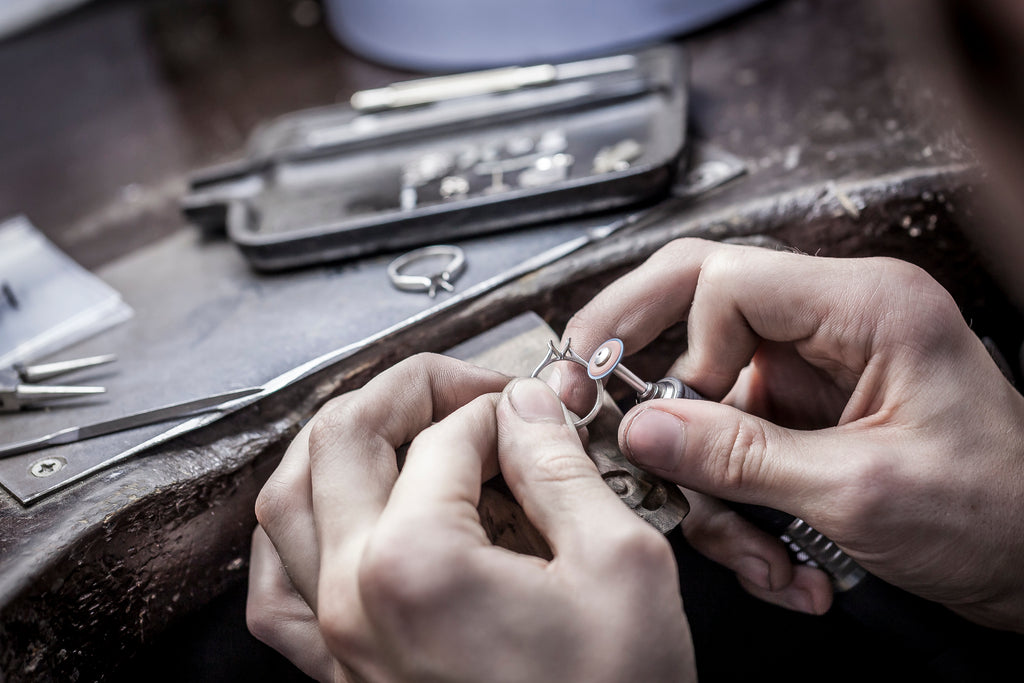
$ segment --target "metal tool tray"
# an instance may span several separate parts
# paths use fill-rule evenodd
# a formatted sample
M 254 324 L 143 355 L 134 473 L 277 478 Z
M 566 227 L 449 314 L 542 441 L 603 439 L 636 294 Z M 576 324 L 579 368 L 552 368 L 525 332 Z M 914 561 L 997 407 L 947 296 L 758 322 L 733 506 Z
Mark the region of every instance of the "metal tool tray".
M 628 55 L 630 68 L 505 92 L 444 100 L 421 106 L 360 113 L 348 105 L 305 111 L 283 117 L 253 131 L 246 160 L 206 170 L 193 177 L 182 207 L 189 219 L 205 229 L 225 229 L 256 269 L 276 270 L 454 239 L 629 206 L 665 196 L 686 141 L 687 74 L 685 52 L 673 43 Z M 562 178 L 528 187 L 521 179 L 522 169 L 482 174 L 480 164 L 507 164 L 508 168 L 542 158 L 539 149 L 546 136 L 562 136 L 562 148 L 546 145 L 570 164 Z M 409 206 L 405 179 L 411 164 L 448 157 L 465 193 L 444 198 L 438 186 L 446 179 L 433 177 L 418 188 L 426 198 Z M 611 168 L 595 169 L 595 159 L 624 141 L 634 141 L 634 157 Z M 535 151 L 510 157 L 514 145 Z M 463 163 L 475 154 L 477 162 Z

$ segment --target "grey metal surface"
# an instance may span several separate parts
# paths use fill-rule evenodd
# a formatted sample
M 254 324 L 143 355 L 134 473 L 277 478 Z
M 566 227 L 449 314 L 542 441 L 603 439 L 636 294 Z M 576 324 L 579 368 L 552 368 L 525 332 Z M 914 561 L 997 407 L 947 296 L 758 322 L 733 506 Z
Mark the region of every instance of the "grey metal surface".
M 149 425 L 172 421 L 180 421 L 184 418 L 206 412 L 223 412 L 226 408 L 226 404 L 263 391 L 263 387 L 252 387 L 244 389 L 237 390 L 128 414 L 114 419 L 77 426 L 68 427 L 40 437 L 0 447 L 0 459 L 6 458 L 60 445 L 78 442 L 114 433 L 127 431 Z
M 387 280 L 386 268 L 394 254 L 347 264 L 269 276 L 253 273 L 230 242 L 202 242 L 194 233 L 183 233 L 102 271 L 105 280 L 122 291 L 137 313 L 133 321 L 72 349 L 78 355 L 109 351 L 118 354 L 117 372 L 103 373 L 108 399 L 56 410 L 11 416 L 3 424 L 3 444 L 30 439 L 73 426 L 118 418 L 126 414 L 250 386 L 268 385 L 266 391 L 233 405 L 240 408 L 371 343 L 381 332 L 418 321 L 457 302 L 491 289 L 512 274 L 552 260 L 619 225 L 618 216 L 505 234 L 460 244 L 466 253 L 466 270 L 453 294 L 443 293 L 433 300 L 423 294 L 396 291 Z M 0 483 L 24 505 L 104 467 L 218 418 L 221 412 L 166 424 L 148 426 L 0 460 Z M 46 478 L 32 475 L 33 464 L 43 458 L 60 458 L 67 464 Z M 147 272 L 150 278 L 139 280 L 138 272 Z

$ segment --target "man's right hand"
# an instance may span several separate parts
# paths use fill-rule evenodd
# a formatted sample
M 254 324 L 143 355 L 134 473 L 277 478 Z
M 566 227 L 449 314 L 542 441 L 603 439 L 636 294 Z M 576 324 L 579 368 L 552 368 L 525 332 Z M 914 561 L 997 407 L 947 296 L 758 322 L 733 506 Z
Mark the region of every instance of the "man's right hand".
M 921 269 L 893 259 L 829 259 L 689 239 L 672 243 L 601 293 L 574 317 L 564 334 L 584 357 L 609 337 L 620 337 L 628 350 L 638 351 L 671 325 L 687 320 L 688 346 L 669 371 L 713 401 L 661 400 L 644 403 L 627 412 L 619 432 L 621 449 L 635 464 L 687 487 L 693 510 L 683 526 L 692 544 L 737 573 L 747 590 L 767 600 L 813 613 L 827 610 L 832 591 L 822 572 L 791 566 L 782 545 L 740 518 L 718 499 L 765 505 L 797 515 L 828 536 L 870 572 L 917 595 L 942 603 L 982 625 L 1024 631 L 1024 398 L 1007 382 L 946 291 Z M 575 371 L 561 381 L 560 394 L 572 410 L 582 410 L 588 380 Z

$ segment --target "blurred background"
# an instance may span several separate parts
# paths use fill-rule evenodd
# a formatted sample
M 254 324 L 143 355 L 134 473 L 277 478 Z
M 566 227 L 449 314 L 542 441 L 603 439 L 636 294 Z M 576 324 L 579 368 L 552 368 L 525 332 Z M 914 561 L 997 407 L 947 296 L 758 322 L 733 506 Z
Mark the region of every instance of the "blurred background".
M 83 266 L 94 270 L 186 227 L 178 206 L 194 170 L 239 157 L 252 130 L 263 121 L 298 110 L 346 102 L 354 92 L 429 73 L 546 59 L 577 58 L 683 34 L 693 55 L 690 127 L 741 157 L 763 196 L 821 178 L 864 178 L 894 159 L 916 168 L 973 162 L 976 150 L 986 159 L 991 200 L 978 202 L 984 211 L 960 225 L 985 252 L 1008 293 L 1024 304 L 1024 242 L 1017 227 L 1024 212 L 1024 193 L 1016 189 L 1024 175 L 1024 4 L 1013 0 L 917 0 L 853 3 L 836 0 L 560 2 L 593 22 L 592 27 L 553 20 L 537 10 L 544 2 L 462 0 L 463 15 L 455 2 L 362 0 L 332 7 L 316 0 L 6 0 L 0 8 L 0 218 L 23 214 Z M 179 680 L 196 676 L 210 680 L 289 680 L 296 672 L 244 631 L 244 584 L 174 628 L 129 666 L 122 679 Z M 703 605 L 708 620 L 733 620 L 717 593 Z M 746 644 L 751 661 L 772 656 L 769 645 Z M 764 612 L 750 622 L 748 634 L 780 617 Z M 483 5 L 503 14 L 497 18 L 472 14 Z M 817 629 L 789 614 L 783 624 Z M 715 621 L 699 632 L 716 635 L 722 625 Z M 714 574 L 721 590 L 732 577 Z M 687 604 L 701 607 L 701 596 L 687 596 Z M 917 226 L 888 227 L 903 235 Z M 733 643 L 718 644 L 726 658 Z

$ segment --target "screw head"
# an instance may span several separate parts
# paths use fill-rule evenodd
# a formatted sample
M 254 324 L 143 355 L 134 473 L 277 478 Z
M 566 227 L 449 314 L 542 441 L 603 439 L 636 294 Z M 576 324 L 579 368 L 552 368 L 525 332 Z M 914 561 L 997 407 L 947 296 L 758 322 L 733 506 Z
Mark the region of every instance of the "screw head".
M 607 363 L 612 354 L 611 350 L 606 346 L 602 346 L 595 354 L 593 359 L 596 366 L 601 367 Z
M 42 478 L 51 476 L 63 468 L 67 463 L 63 458 L 53 457 L 49 457 L 40 460 L 34 463 L 30 467 L 30 472 L 33 476 Z

